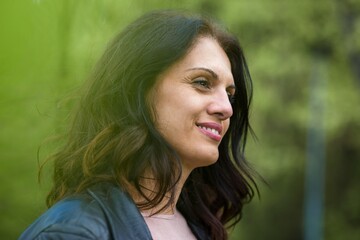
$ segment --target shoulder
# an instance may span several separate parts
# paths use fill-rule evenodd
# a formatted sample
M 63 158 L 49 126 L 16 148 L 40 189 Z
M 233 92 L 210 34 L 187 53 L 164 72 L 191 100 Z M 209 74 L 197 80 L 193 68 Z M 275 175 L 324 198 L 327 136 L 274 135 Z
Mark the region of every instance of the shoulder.
M 80 239 L 151 239 L 151 235 L 144 220 L 135 204 L 129 196 L 117 186 L 106 183 L 102 183 L 89 188 L 85 193 L 65 198 L 49 209 L 32 224 L 21 236 L 19 240 L 23 240 L 34 239 L 38 240 L 45 239 L 68 239 L 66 240 Z
M 124 209 L 135 208 L 126 194 L 117 187 L 111 184 L 98 184 L 86 190 L 86 192 L 65 198 L 50 208 L 31 225 L 25 231 L 21 236 L 19 240 L 30 239 L 104 239 L 110 239 L 112 229 L 119 226 L 119 219 L 121 223 L 122 215 L 121 210 L 117 211 L 115 203 L 122 204 Z
M 102 239 L 108 239 L 104 237 L 109 235 L 104 214 L 97 201 L 96 201 L 87 194 L 82 194 L 75 196 L 66 198 L 59 202 L 49 209 L 32 224 L 22 235 L 19 239 L 98 239 L 100 235 Z

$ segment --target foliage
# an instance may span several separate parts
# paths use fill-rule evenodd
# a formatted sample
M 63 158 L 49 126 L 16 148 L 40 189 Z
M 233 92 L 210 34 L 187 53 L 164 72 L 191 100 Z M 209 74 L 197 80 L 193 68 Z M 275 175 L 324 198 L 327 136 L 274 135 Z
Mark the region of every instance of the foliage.
M 360 179 L 360 113 L 358 105 L 360 101 L 359 89 L 360 85 L 360 2 L 353 0 L 283 1 L 256 0 L 252 1 L 160 0 L 103 0 L 17 0 L 0 3 L 0 115 L 0 236 L 4 239 L 15 239 L 45 208 L 44 197 L 49 185 L 39 186 L 37 182 L 37 151 L 39 146 L 45 145 L 40 152 L 40 162 L 53 147 L 44 140 L 60 132 L 65 126 L 68 108 L 73 100 L 67 96 L 80 85 L 112 36 L 128 23 L 148 10 L 163 8 L 182 8 L 203 12 L 216 17 L 238 35 L 247 56 L 255 87 L 252 120 L 258 141 L 250 141 L 247 152 L 249 160 L 270 185 L 260 184 L 261 200 L 256 199 L 245 208 L 243 221 L 232 232 L 232 239 L 303 239 L 304 181 L 307 154 L 309 125 L 311 117 L 310 105 L 312 85 L 310 81 L 316 68 L 318 59 L 322 60 L 326 81 L 321 91 L 324 101 L 324 113 L 319 128 L 324 124 L 326 165 L 324 231 L 324 239 L 355 239 L 359 238 L 360 195 L 357 184 Z

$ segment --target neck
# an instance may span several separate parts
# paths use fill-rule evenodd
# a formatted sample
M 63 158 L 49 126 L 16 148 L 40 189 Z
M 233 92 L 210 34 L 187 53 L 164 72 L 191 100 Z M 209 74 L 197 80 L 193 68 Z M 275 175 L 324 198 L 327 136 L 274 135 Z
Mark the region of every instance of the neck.
M 153 199 L 158 192 L 157 186 L 158 185 L 156 180 L 151 173 L 146 173 L 140 182 L 140 183 L 144 196 L 138 192 L 132 184 L 129 188 L 129 194 L 140 209 L 140 211 L 150 215 L 155 213 L 158 214 L 175 214 L 176 205 L 181 193 L 183 186 L 191 171 L 183 169 L 182 174 L 179 180 L 174 188 L 174 195 L 172 200 L 171 198 L 171 192 L 167 192 L 163 198 L 160 203 L 155 206 L 149 208 L 145 207 L 141 207 L 145 204 L 149 202 L 148 199 Z

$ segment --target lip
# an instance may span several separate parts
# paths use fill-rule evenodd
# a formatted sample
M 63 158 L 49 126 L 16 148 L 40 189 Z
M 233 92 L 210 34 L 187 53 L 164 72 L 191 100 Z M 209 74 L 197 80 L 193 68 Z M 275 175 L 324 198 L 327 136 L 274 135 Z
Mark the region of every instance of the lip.
M 213 122 L 203 122 L 201 123 L 197 123 L 196 125 L 200 131 L 201 132 L 205 135 L 214 140 L 218 142 L 220 142 L 222 138 L 221 134 L 222 132 L 222 127 L 220 124 Z M 218 134 L 213 132 L 213 131 L 206 129 L 203 128 L 208 128 L 216 130 L 218 133 Z

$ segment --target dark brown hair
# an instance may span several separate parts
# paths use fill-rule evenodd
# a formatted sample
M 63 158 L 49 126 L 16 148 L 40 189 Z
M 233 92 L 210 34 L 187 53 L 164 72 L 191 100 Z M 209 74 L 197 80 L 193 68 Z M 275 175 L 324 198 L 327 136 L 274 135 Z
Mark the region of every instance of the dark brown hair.
M 188 220 L 201 225 L 212 239 L 227 239 L 226 228 L 240 221 L 243 204 L 252 200 L 256 186 L 244 156 L 244 150 L 249 126 L 249 110 L 252 94 L 252 83 L 243 53 L 236 38 L 218 25 L 205 18 L 175 11 L 157 11 L 145 15 L 131 24 L 112 41 L 97 65 L 94 72 L 85 84 L 81 99 L 74 113 L 72 124 L 67 134 L 65 144 L 50 159 L 54 161 L 53 186 L 47 198 L 48 207 L 66 196 L 81 192 L 88 187 L 100 182 L 112 182 L 127 191 L 129 184 L 134 187 L 145 197 L 141 183 L 145 170 L 150 169 L 157 181 L 158 191 L 155 196 L 139 207 L 144 208 L 154 207 L 162 201 L 167 192 L 174 198 L 175 186 L 181 174 L 180 161 L 176 153 L 155 128 L 151 115 L 152 107 L 146 97 L 160 74 L 185 55 L 199 36 L 211 36 L 217 40 L 226 53 L 231 63 L 233 77 L 237 88 L 233 108 L 233 115 L 230 120 L 230 126 L 219 147 L 219 159 L 214 165 L 196 169 L 190 175 L 183 188 L 178 204 L 178 208 Z

